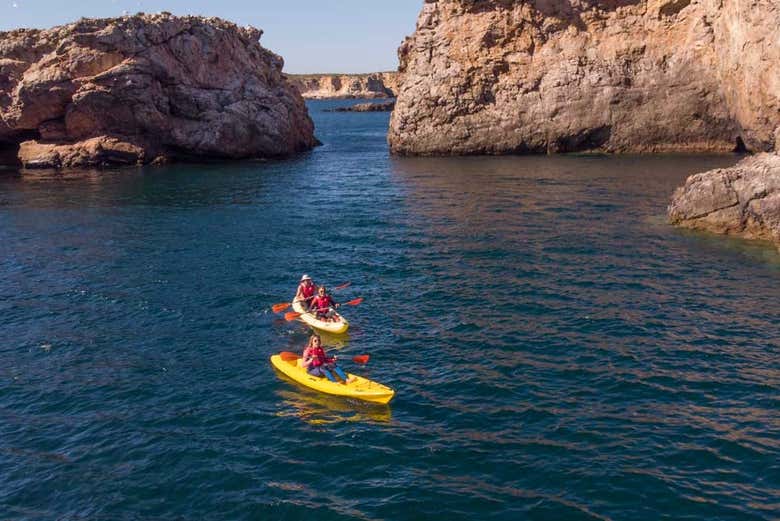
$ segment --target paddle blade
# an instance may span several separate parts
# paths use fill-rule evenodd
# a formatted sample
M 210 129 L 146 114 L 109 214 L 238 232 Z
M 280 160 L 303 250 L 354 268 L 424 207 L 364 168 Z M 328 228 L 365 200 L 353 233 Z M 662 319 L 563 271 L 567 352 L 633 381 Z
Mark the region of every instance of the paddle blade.
M 279 353 L 282 360 L 287 361 L 294 361 L 301 357 L 297 354 L 293 352 L 288 352 L 284 351 Z
M 285 313 L 284 317 L 286 321 L 292 321 L 296 319 L 301 316 L 302 313 L 296 312 L 287 312 L 289 313 Z
M 364 364 L 368 363 L 370 357 L 367 353 L 362 355 L 357 355 L 352 358 L 353 361 L 360 364 Z
M 344 289 L 351 285 L 351 282 L 346 282 L 346 283 L 336 286 L 332 289 L 336 290 L 339 290 Z
M 362 296 L 358 298 L 354 299 L 345 303 L 345 305 L 356 306 L 360 304 L 363 300 Z
M 292 304 L 290 303 L 277 303 L 279 304 L 275 304 L 272 306 L 272 310 L 274 313 L 278 313 L 285 310 L 286 309 Z

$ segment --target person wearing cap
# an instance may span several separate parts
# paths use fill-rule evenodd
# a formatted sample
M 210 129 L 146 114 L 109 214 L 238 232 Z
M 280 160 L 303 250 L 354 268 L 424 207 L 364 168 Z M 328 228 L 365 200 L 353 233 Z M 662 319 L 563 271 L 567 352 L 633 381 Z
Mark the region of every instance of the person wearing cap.
M 309 310 L 313 298 L 315 297 L 316 287 L 309 275 L 304 274 L 301 278 L 294 300 L 300 302 L 304 309 Z

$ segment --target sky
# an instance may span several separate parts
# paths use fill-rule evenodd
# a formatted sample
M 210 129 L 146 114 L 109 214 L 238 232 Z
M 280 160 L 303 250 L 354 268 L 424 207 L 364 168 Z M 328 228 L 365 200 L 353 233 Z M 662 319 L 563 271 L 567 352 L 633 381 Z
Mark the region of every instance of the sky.
M 264 31 L 261 41 L 263 46 L 285 58 L 285 73 L 350 73 L 395 70 L 397 66 L 397 49 L 403 38 L 413 32 L 417 16 L 424 0 L 340 0 L 336 2 L 324 0 L 219 0 L 215 1 L 193 0 L 145 0 L 0 0 L 0 31 L 23 27 L 32 28 L 45 28 L 74 21 L 81 17 L 109 17 L 135 13 L 140 11 L 150 13 L 165 11 L 178 15 L 190 14 L 221 17 L 241 25 L 251 25 Z

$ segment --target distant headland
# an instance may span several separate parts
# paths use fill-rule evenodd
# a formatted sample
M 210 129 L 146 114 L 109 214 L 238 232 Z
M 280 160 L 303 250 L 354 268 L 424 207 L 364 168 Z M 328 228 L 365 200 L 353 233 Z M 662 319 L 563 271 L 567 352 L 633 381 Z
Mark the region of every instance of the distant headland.
M 389 71 L 361 74 L 286 74 L 289 81 L 297 88 L 304 98 L 311 99 L 360 99 L 389 98 L 396 97 L 399 89 L 400 75 L 396 72 Z

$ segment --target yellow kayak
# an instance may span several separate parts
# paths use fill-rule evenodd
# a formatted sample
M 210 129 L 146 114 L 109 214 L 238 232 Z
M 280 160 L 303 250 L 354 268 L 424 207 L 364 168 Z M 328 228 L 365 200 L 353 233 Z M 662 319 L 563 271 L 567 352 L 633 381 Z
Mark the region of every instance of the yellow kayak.
M 300 318 L 302 321 L 314 328 L 322 330 L 331 333 L 338 334 L 346 332 L 349 326 L 348 321 L 343 317 L 337 313 L 334 314 L 335 321 L 325 321 L 317 319 L 315 315 L 312 313 L 305 311 L 303 307 L 299 301 L 293 301 L 292 308 L 296 313 L 301 313 Z
M 316 377 L 309 374 L 301 365 L 301 359 L 285 360 L 278 354 L 271 357 L 271 362 L 274 367 L 298 383 L 324 393 L 334 395 L 348 397 L 381 404 L 387 404 L 393 397 L 395 393 L 391 388 L 359 376 L 347 373 L 348 378 L 354 376 L 355 380 L 348 384 L 333 382 L 324 377 Z

